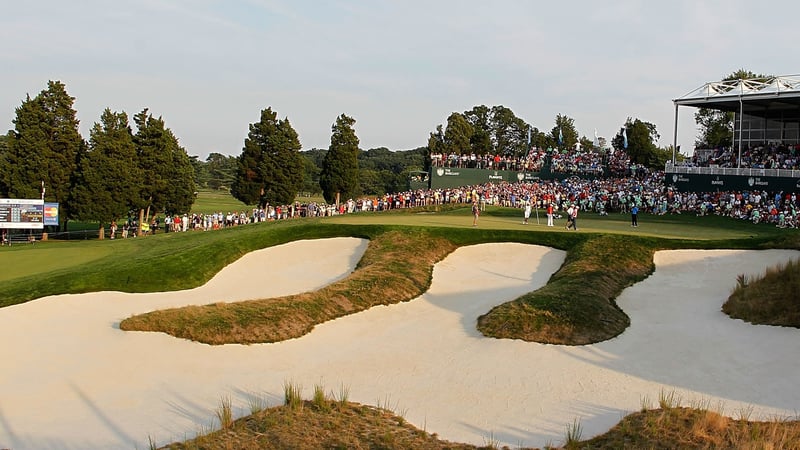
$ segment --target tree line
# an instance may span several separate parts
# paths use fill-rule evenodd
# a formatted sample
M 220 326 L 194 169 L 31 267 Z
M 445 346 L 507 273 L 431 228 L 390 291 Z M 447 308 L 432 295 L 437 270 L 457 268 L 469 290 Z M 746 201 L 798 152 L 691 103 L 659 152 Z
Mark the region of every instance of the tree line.
M 98 221 L 103 224 L 138 213 L 139 223 L 152 212 L 187 212 L 195 198 L 194 172 L 186 151 L 161 117 L 155 117 L 145 108 L 134 116 L 135 133 L 132 128 L 127 114 L 106 109 L 91 128 L 88 142 L 81 135 L 73 104 L 75 99 L 68 95 L 64 84 L 58 81 L 49 81 L 46 88 L 32 99 L 29 94 L 15 111 L 14 128 L 4 137 L 0 151 L 0 197 L 41 198 L 46 201 L 59 203 L 59 219 L 63 228 L 68 220 Z
M 300 141 L 288 118 L 281 119 L 270 107 L 262 110 L 258 121 L 251 124 L 241 152 L 237 157 L 212 152 L 204 162 L 189 156 L 162 118 L 153 116 L 146 107 L 134 116 L 132 128 L 127 113 L 105 110 L 91 128 L 88 142 L 80 135 L 73 99 L 60 81 L 49 81 L 46 88 L 32 99 L 29 94 L 15 110 L 14 129 L 0 136 L 0 197 L 37 198 L 59 203 L 62 226 L 69 220 L 109 222 L 137 214 L 141 224 L 152 214 L 189 212 L 198 186 L 216 189 L 229 189 L 233 196 L 248 205 L 291 204 L 299 193 L 322 194 L 327 202 L 363 195 L 378 195 L 408 189 L 409 171 L 430 169 L 430 154 L 452 154 L 501 155 L 523 157 L 534 147 L 559 151 L 577 147 L 597 151 L 596 141 L 579 135 L 572 118 L 558 113 L 553 127 L 545 132 L 526 122 L 507 107 L 478 105 L 465 112 L 454 112 L 428 136 L 427 146 L 405 151 L 392 151 L 384 147 L 362 151 L 354 129 L 355 119 L 341 113 L 332 126 L 329 148 L 301 151 Z M 612 148 L 626 151 L 632 162 L 659 169 L 673 155 L 673 148 L 656 146 L 659 135 L 654 124 L 630 116 L 611 140 Z M 730 140 L 731 114 L 700 109 L 695 117 L 700 133 L 697 145 L 723 145 Z M 753 77 L 754 73 L 739 70 L 728 78 Z
M 49 81 L 46 88 L 33 98 L 29 94 L 15 110 L 14 128 L 0 138 L 0 198 L 39 198 L 59 204 L 60 227 L 65 229 L 68 220 L 99 222 L 101 228 L 112 221 L 132 217 L 142 224 L 157 214 L 182 214 L 190 211 L 198 187 L 229 190 L 238 199 L 249 205 L 286 204 L 294 202 L 298 192 L 321 194 L 331 203 L 338 197 L 401 191 L 407 187 L 407 170 L 424 168 L 424 149 L 396 153 L 384 148 L 361 151 L 354 129 L 355 120 L 342 113 L 332 127 L 331 144 L 328 149 L 301 152 L 299 138 L 288 119 L 279 119 L 271 107 L 261 111 L 260 120 L 251 124 L 240 155 L 234 157 L 212 152 L 204 162 L 189 156 L 163 118 L 152 115 L 147 108 L 133 116 L 132 125 L 127 113 L 104 110 L 99 119 L 90 129 L 88 141 L 81 136 L 74 101 L 61 81 Z
M 391 151 L 386 148 L 377 148 L 364 151 L 359 148 L 359 139 L 354 131 L 355 119 L 344 114 L 337 117 L 331 128 L 330 146 L 326 149 L 313 149 L 301 152 L 297 134 L 288 119 L 280 119 L 270 107 L 261 112 L 260 121 L 250 125 L 242 152 L 237 158 L 228 161 L 229 166 L 231 195 L 248 205 L 281 205 L 293 203 L 298 193 L 321 194 L 327 203 L 335 203 L 362 195 L 379 195 L 408 189 L 409 172 L 413 170 L 425 170 L 430 164 L 426 147 L 404 151 Z
M 542 131 L 518 117 L 509 108 L 502 106 L 489 107 L 482 104 L 462 113 L 453 111 L 447 119 L 446 127 L 440 124 L 430 133 L 427 147 L 431 153 L 442 154 L 451 154 L 500 155 L 517 158 L 524 157 L 534 148 L 556 151 L 569 151 L 579 148 L 583 151 L 604 151 L 600 143 L 585 136 L 580 136 L 571 117 L 561 114 L 556 114 L 554 126 L 548 131 Z M 660 148 L 656 144 L 660 137 L 654 124 L 630 116 L 611 140 L 612 149 L 626 151 L 632 162 L 654 168 L 663 167 L 665 162 L 672 159 L 672 146 Z

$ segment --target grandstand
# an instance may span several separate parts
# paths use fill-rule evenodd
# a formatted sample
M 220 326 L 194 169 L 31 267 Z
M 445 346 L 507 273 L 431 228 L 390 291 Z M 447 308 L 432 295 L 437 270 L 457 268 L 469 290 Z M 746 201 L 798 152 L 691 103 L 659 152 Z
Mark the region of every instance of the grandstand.
M 757 188 L 770 191 L 800 191 L 800 74 L 765 78 L 729 80 L 710 82 L 674 100 L 675 110 L 675 131 L 673 149 L 677 149 L 677 128 L 679 107 L 705 108 L 734 113 L 733 149 L 697 149 L 692 165 L 676 165 L 675 157 L 665 166 L 665 183 L 681 191 L 747 190 Z

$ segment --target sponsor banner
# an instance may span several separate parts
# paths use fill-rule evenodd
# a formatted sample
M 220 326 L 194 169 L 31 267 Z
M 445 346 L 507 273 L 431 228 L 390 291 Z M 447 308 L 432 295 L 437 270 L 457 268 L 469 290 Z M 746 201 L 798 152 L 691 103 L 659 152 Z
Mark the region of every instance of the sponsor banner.
M 789 177 L 777 177 L 738 175 L 689 174 L 683 173 L 667 173 L 665 175 L 665 184 L 681 192 L 703 192 L 726 191 L 750 191 L 754 190 L 774 192 L 800 192 L 800 179 Z
M 44 205 L 44 226 L 59 226 L 59 203 L 55 203 L 46 202 Z
M 561 180 L 570 176 L 569 174 L 554 174 L 550 173 L 546 174 L 539 172 L 528 172 L 508 170 L 497 170 L 466 168 L 449 168 L 435 167 L 431 169 L 430 184 L 430 189 L 453 188 L 471 185 L 478 185 L 488 183 L 498 183 L 505 182 L 509 183 L 526 182 L 536 182 L 544 179 L 555 180 Z
M 44 225 L 44 204 L 43 200 L 37 199 L 0 199 L 0 228 L 11 229 L 43 229 Z

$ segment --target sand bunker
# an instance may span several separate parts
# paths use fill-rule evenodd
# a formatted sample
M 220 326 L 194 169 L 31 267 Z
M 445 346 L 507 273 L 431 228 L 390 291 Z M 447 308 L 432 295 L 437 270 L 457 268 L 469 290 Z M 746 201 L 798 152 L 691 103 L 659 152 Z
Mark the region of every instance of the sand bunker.
M 570 347 L 483 338 L 475 329 L 476 318 L 494 306 L 542 286 L 563 261 L 563 251 L 522 244 L 487 244 L 461 248 L 436 265 L 431 290 L 411 302 L 377 308 L 322 324 L 305 337 L 275 344 L 208 346 L 157 333 L 125 333 L 116 328 L 120 320 L 130 315 L 164 307 L 290 294 L 315 289 L 349 273 L 367 246 L 364 240 L 341 238 L 298 242 L 254 252 L 223 270 L 205 286 L 187 291 L 153 294 L 99 293 L 50 297 L 0 310 L 0 448 L 27 449 L 60 448 L 147 448 L 149 437 L 161 444 L 190 437 L 212 427 L 222 397 L 229 396 L 238 415 L 246 414 L 253 396 L 269 398 L 270 406 L 282 403 L 284 381 L 301 384 L 308 399 L 318 383 L 335 392 L 341 384 L 350 388 L 350 400 L 368 404 L 389 404 L 414 424 L 449 440 L 485 445 L 490 438 L 505 446 L 541 446 L 563 442 L 565 425 L 579 418 L 586 437 L 605 432 L 628 412 L 640 409 L 643 396 L 656 401 L 660 390 L 723 404 L 730 415 L 752 405 L 754 416 L 793 415 L 800 404 L 800 390 L 796 389 L 798 329 L 750 325 L 727 317 L 719 310 L 741 272 L 758 273 L 768 266 L 800 256 L 794 251 L 673 251 L 656 253 L 656 274 L 623 292 L 617 302 L 631 317 L 632 326 L 616 339 L 590 346 Z

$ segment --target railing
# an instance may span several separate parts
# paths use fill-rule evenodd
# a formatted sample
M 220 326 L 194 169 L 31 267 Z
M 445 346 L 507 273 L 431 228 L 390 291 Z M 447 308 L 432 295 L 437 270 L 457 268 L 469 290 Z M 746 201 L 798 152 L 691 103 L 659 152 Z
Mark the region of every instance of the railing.
M 673 166 L 669 161 L 665 166 L 665 173 L 671 173 L 694 174 L 723 175 L 754 176 L 755 177 L 781 177 L 800 178 L 800 170 L 788 169 L 767 169 L 745 168 L 702 167 L 684 166 L 677 165 Z
M 47 232 L 47 240 L 86 240 L 99 238 L 99 229 L 91 229 L 89 230 L 82 230 L 63 232 Z M 7 234 L 8 243 L 19 243 L 38 242 L 42 240 L 43 235 L 43 231 L 39 230 L 10 230 Z M 106 237 L 108 237 L 108 231 L 106 228 Z

